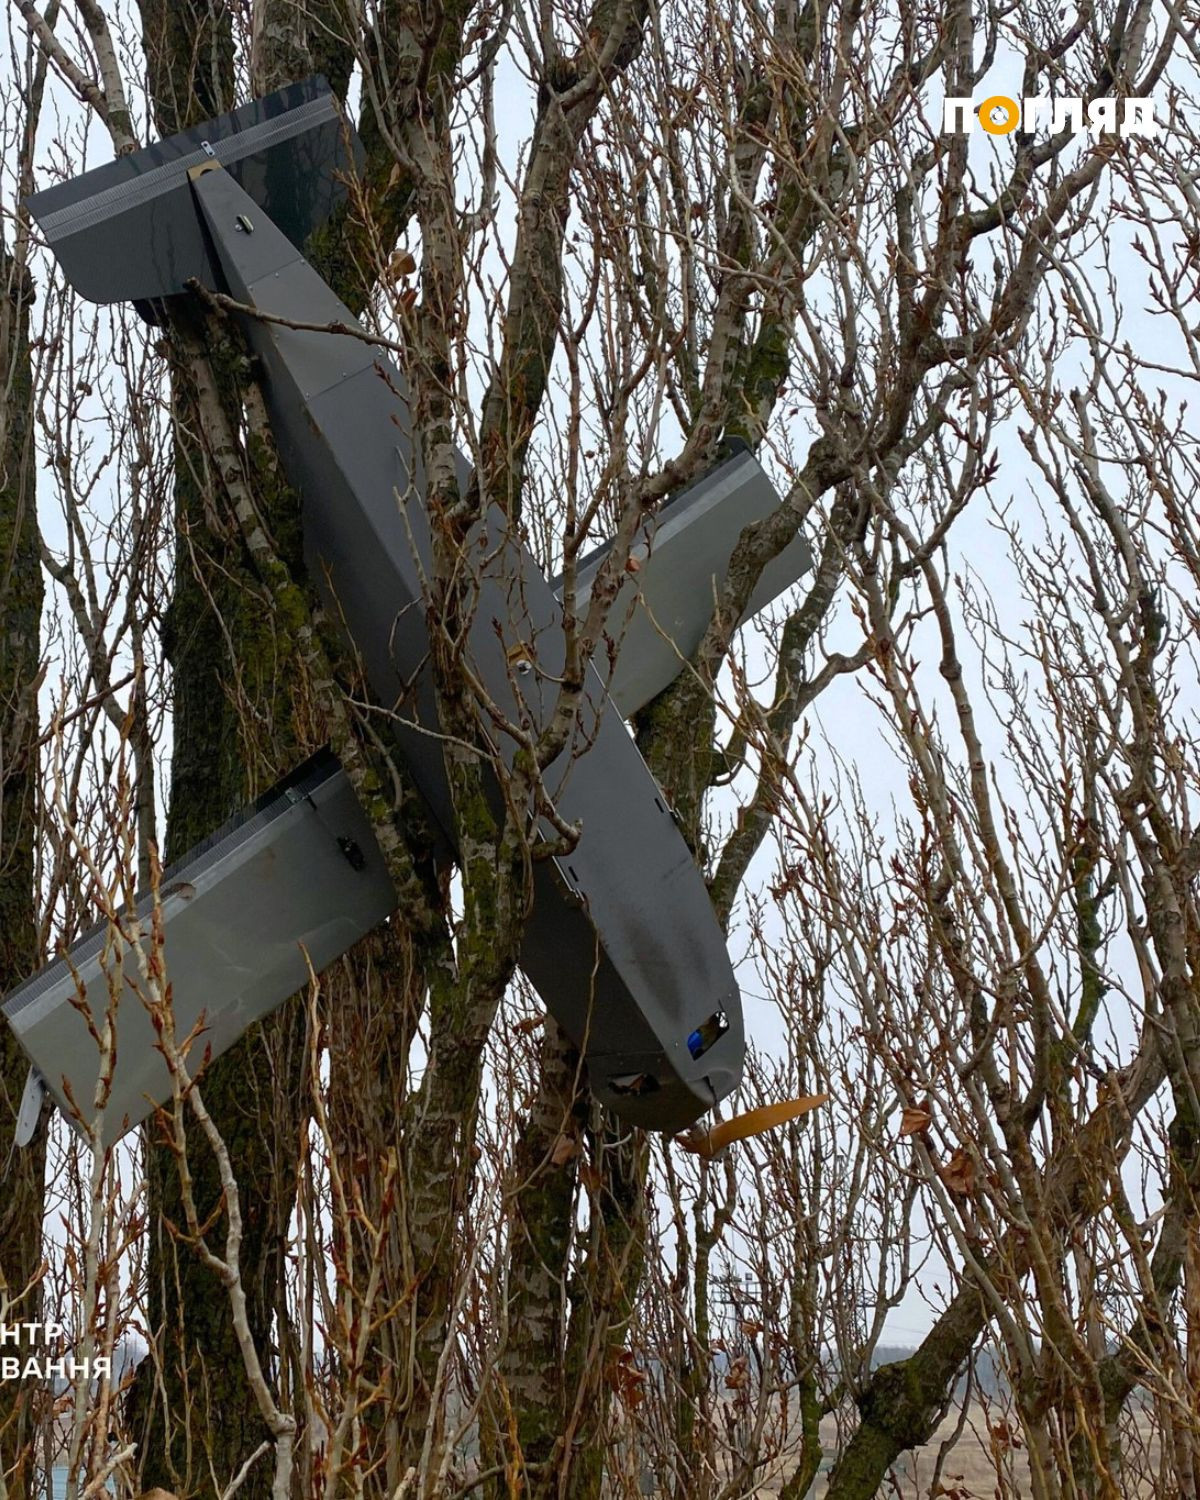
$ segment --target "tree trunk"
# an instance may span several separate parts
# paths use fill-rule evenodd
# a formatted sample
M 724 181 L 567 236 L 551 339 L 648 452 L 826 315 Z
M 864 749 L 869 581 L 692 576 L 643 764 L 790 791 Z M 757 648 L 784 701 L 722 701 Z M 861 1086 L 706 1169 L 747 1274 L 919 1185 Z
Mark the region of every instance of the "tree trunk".
M 285 642 L 277 638 L 268 601 L 233 524 L 221 524 L 222 496 L 202 444 L 193 435 L 200 426 L 181 364 L 175 368 L 176 580 L 166 636 L 174 674 L 174 749 L 166 850 L 168 861 L 182 854 L 302 757 L 289 686 L 295 679 Z M 192 1249 L 171 1234 L 184 1220 L 176 1160 L 147 1127 L 147 1171 L 151 1233 L 148 1264 L 150 1325 L 157 1335 L 158 1376 L 148 1358 L 139 1373 L 132 1408 L 144 1483 L 187 1493 L 218 1493 L 266 1436 L 237 1346 L 227 1297 Z M 252 1332 L 266 1369 L 273 1373 L 271 1324 L 282 1311 L 283 1251 L 293 1197 L 305 1026 L 304 1008 L 293 1001 L 249 1033 L 206 1071 L 202 1097 L 231 1151 L 241 1189 L 244 1230 L 241 1254 Z M 222 1197 L 216 1162 L 197 1132 L 189 1132 L 189 1157 L 200 1222 L 217 1211 Z M 175 313 L 176 336 L 201 340 L 204 330 L 187 309 Z M 260 1463 L 242 1491 L 249 1496 L 269 1493 L 269 1464 Z M 235 367 L 221 383 L 235 423 L 241 406 Z M 213 358 L 234 360 L 230 350 L 214 349 Z M 286 537 L 286 514 L 276 536 Z M 261 495 L 269 514 L 272 495 Z
M 0 243 L 0 995 L 28 976 L 38 964 L 34 887 L 34 846 L 38 820 L 37 681 L 43 588 L 38 549 L 28 317 L 32 288 L 27 275 Z M 13 1129 L 29 1065 L 7 1025 L 0 1024 L 0 1163 L 4 1163 L 4 1191 L 0 1204 L 0 1323 L 40 1319 L 41 1291 L 28 1287 L 40 1263 L 46 1140 L 44 1123 L 30 1148 L 16 1150 Z M 11 1500 L 22 1500 L 30 1487 L 34 1382 L 0 1381 L 0 1468 Z
M 500 1356 L 492 1422 L 495 1450 L 523 1477 L 530 1500 L 549 1500 L 558 1493 L 557 1471 L 561 1463 L 563 1433 L 570 1402 L 563 1366 L 570 1247 L 573 1239 L 577 1157 L 587 1106 L 586 1092 L 579 1087 L 579 1056 L 552 1017 L 546 1016 L 540 1053 L 538 1092 L 520 1134 L 512 1170 L 513 1219 L 506 1335 Z
M 188 358 L 213 361 L 228 431 L 242 430 L 242 393 L 248 375 L 238 338 L 179 298 L 172 313 L 176 531 L 175 588 L 165 632 L 173 673 L 174 743 L 166 856 L 174 860 L 293 766 L 323 738 L 308 709 L 293 649 L 223 501 L 221 483 L 207 452 L 206 419 L 188 374 Z M 157 1349 L 140 1369 L 129 1407 L 145 1484 L 188 1494 L 218 1494 L 267 1436 L 238 1350 L 227 1297 L 191 1247 L 173 1236 L 184 1220 L 177 1162 L 149 1127 L 146 1147 L 149 1206 L 148 1304 Z M 285 1244 L 296 1191 L 297 1141 L 303 1112 L 306 1011 L 295 997 L 214 1063 L 201 1083 L 206 1107 L 230 1151 L 241 1191 L 243 1226 L 241 1261 L 252 1335 L 269 1378 L 282 1379 L 278 1352 L 286 1340 Z M 234 103 L 233 42 L 229 12 L 217 4 L 140 0 L 143 32 L 157 131 L 166 136 L 227 110 Z M 314 30 L 324 39 L 319 62 L 342 78 L 348 65 L 323 14 L 290 38 L 286 6 L 265 7 L 260 86 L 272 89 L 312 70 L 309 48 Z M 243 459 L 261 516 L 293 577 L 301 576 L 298 506 L 273 460 L 252 438 Z M 200 1222 L 219 1210 L 221 1195 L 216 1163 L 197 1131 L 189 1128 L 189 1159 Z M 270 1493 L 270 1461 L 260 1459 L 240 1491 L 250 1500 Z

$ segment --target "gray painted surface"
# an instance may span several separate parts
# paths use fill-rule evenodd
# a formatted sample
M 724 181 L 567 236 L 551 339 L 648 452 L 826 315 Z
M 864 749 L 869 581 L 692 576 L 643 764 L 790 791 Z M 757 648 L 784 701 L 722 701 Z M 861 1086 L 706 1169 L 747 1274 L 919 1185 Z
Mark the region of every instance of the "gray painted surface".
M 173 992 L 177 1037 L 181 1041 L 203 1015 L 206 1027 L 188 1059 L 193 1072 L 208 1046 L 216 1057 L 233 1044 L 247 1028 L 309 982 L 302 943 L 317 974 L 390 914 L 395 905 L 395 894 L 369 824 L 337 759 L 323 751 L 164 874 L 161 891 L 164 926 L 164 961 Z M 94 1099 L 99 1068 L 99 1049 L 74 1003 L 84 986 L 87 1005 L 98 1028 L 103 1027 L 111 972 L 119 988 L 116 1065 L 102 1130 L 103 1144 L 112 1143 L 170 1096 L 170 1081 L 142 995 L 145 991 L 134 952 L 127 949 L 119 976 L 115 957 L 106 952 L 111 931 L 106 923 L 77 941 L 70 953 L 9 994 L 2 1011 L 65 1115 L 79 1129 L 69 1104 L 68 1088 L 88 1124 L 95 1120 Z M 137 921 L 149 944 L 151 897 L 143 897 L 122 925 Z
M 622 719 L 672 681 L 699 638 L 714 590 L 744 526 L 780 503 L 752 456 L 739 453 L 668 504 L 643 537 L 644 569 L 624 586 L 609 627 L 616 637 L 629 617 L 612 703 L 591 667 L 572 743 L 544 774 L 558 813 L 583 829 L 569 858 L 535 860 L 535 898 L 521 953 L 521 964 L 551 1010 L 585 1052 L 594 1092 L 628 1121 L 668 1131 L 685 1127 L 738 1084 L 744 1049 L 740 999 L 722 934 L 694 862 Z M 29 204 L 74 286 L 92 300 L 149 299 L 180 291 L 190 277 L 285 320 L 355 326 L 353 317 L 295 248 L 340 195 L 339 175 L 355 150 L 322 81 L 311 81 L 40 195 Z M 432 551 L 424 481 L 404 377 L 375 348 L 345 335 L 289 329 L 247 316 L 244 330 L 260 358 L 284 465 L 301 498 L 307 567 L 357 652 L 449 853 L 455 845 L 455 822 L 440 745 L 423 584 Z M 235 838 L 219 864 L 206 844 L 177 875 L 192 891 L 166 900 L 168 961 L 182 1028 L 208 1010 L 217 1051 L 299 985 L 297 942 L 305 939 L 318 970 L 386 915 L 393 898 L 373 839 L 339 769 L 325 782 L 327 796 L 370 856 L 356 883 L 337 844 L 310 819 L 280 819 L 271 836 L 288 846 Z M 521 539 L 494 506 L 468 541 L 464 563 L 478 584 L 466 648 L 472 667 L 503 716 L 535 735 L 554 711 L 565 650 L 560 602 Z M 79 1049 L 65 968 L 60 962 L 15 993 L 4 1009 L 62 1103 L 64 1073 L 82 1100 L 95 1073 L 95 1047 Z M 140 1002 L 122 1007 L 120 1092 L 112 1117 L 142 1118 L 166 1082 Z M 809 566 L 798 540 L 772 566 L 751 603 L 757 609 Z M 580 568 L 584 597 L 601 562 L 598 552 Z M 492 737 L 510 763 L 516 741 L 498 727 Z M 84 940 L 75 948 L 76 964 L 100 962 Z M 215 158 L 229 170 L 191 171 Z M 515 652 L 528 659 L 528 672 L 513 668 Z M 457 455 L 460 484 L 470 467 Z M 258 891 L 267 864 L 278 868 Z
M 626 574 L 608 614 L 606 634 L 618 652 L 613 666 L 606 641 L 597 648 L 596 659 L 612 699 L 623 714 L 630 717 L 672 683 L 698 647 L 726 578 L 731 557 L 744 528 L 779 509 L 780 496 L 750 451 L 739 451 L 672 499 L 644 523 L 630 555 L 638 570 Z M 799 535 L 763 570 L 742 621 L 760 611 L 811 568 L 811 553 Z M 609 549 L 605 544 L 580 561 L 576 571 L 576 611 L 585 612 L 597 574 Z
M 646 765 L 592 667 L 571 744 L 545 772 L 545 785 L 560 815 L 584 829 L 571 856 L 535 863 L 535 897 L 521 952 L 521 965 L 552 1012 L 586 1052 L 593 1091 L 625 1119 L 652 1128 L 675 1130 L 689 1124 L 737 1085 L 744 1049 L 739 992 L 704 882 Z M 377 700 L 390 710 L 415 779 L 446 839 L 455 842 L 454 819 L 441 753 L 422 581 L 433 548 L 407 391 L 402 374 L 376 350 L 343 334 L 297 330 L 247 316 L 244 329 L 266 372 L 265 388 L 285 468 L 301 496 L 307 567 L 358 651 Z M 470 663 L 502 714 L 536 734 L 554 713 L 565 652 L 561 606 L 527 548 L 495 507 L 468 540 L 463 565 L 478 582 L 468 646 Z M 355 325 L 352 315 L 228 173 L 213 169 L 192 183 L 227 291 L 242 303 L 297 321 Z M 697 1060 L 689 1052 L 688 1036 L 717 1013 L 728 1027 Z M 518 649 L 527 652 L 533 669 L 519 677 L 509 662 Z M 500 752 L 511 762 L 517 743 L 497 728 Z M 654 1087 L 625 1093 L 633 1078 Z
M 31 197 L 27 204 L 74 288 L 93 302 L 148 301 L 183 292 L 190 277 L 214 287 L 212 264 L 188 186 L 187 168 L 210 159 L 218 160 L 299 246 L 345 194 L 343 177 L 352 167 L 356 147 L 324 78 L 315 78 L 290 86 L 189 131 L 173 136 Z

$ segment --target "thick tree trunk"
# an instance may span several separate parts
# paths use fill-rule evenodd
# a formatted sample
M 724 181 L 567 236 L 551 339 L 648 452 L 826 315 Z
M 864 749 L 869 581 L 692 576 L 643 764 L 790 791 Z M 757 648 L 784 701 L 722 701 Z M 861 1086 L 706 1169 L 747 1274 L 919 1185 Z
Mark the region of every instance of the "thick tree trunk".
M 176 584 L 166 632 L 174 676 L 175 745 L 167 836 L 167 859 L 179 856 L 300 758 L 303 750 L 296 738 L 287 643 L 276 638 L 269 603 L 233 524 L 220 521 L 224 503 L 197 432 L 196 410 L 181 368 L 176 370 Z M 132 1404 L 144 1482 L 186 1494 L 219 1492 L 266 1436 L 237 1346 L 228 1298 L 191 1247 L 171 1234 L 184 1221 L 178 1169 L 172 1150 L 157 1144 L 150 1126 L 146 1152 L 150 1211 L 149 1308 L 159 1370 L 148 1359 L 139 1374 Z M 244 1226 L 241 1261 L 255 1343 L 269 1373 L 276 1367 L 270 1351 L 273 1321 L 282 1313 L 283 1251 L 293 1197 L 305 1026 L 304 1008 L 292 1001 L 213 1064 L 202 1081 L 203 1098 L 231 1152 L 240 1185 Z M 197 1133 L 189 1134 L 189 1159 L 200 1222 L 219 1209 L 221 1193 L 216 1161 Z M 251 1496 L 269 1492 L 270 1463 L 260 1463 L 243 1492 Z M 191 341 L 204 336 L 187 311 L 179 311 L 175 333 Z M 235 419 L 239 391 L 233 370 L 224 386 Z
M 607 1451 L 605 1441 L 610 1405 L 621 1384 L 621 1360 L 645 1266 L 646 1205 L 649 1147 L 645 1133 L 608 1127 L 597 1132 L 594 1148 L 598 1156 L 600 1181 L 592 1205 L 594 1223 L 587 1255 L 570 1291 L 571 1306 L 565 1361 L 568 1408 L 559 1491 L 579 1500 L 601 1500 L 604 1490 Z
M 490 1422 L 494 1452 L 523 1477 L 530 1500 L 548 1500 L 557 1493 L 565 1427 L 572 1395 L 563 1376 L 570 1249 L 573 1238 L 577 1159 L 587 1110 L 587 1091 L 580 1087 L 580 1057 L 556 1022 L 547 1015 L 541 1044 L 538 1092 L 518 1141 L 512 1172 L 513 1236 L 508 1280 L 507 1327 L 499 1363 L 499 1377 Z
M 38 961 L 34 895 L 34 844 L 37 826 L 36 688 L 43 589 L 39 558 L 33 454 L 31 373 L 28 340 L 28 306 L 32 289 L 27 277 L 0 245 L 0 995 L 31 973 Z M 41 1301 L 38 1288 L 27 1289 L 40 1263 L 45 1155 L 45 1126 L 29 1149 L 16 1150 L 13 1129 L 29 1065 L 7 1026 L 0 1023 L 0 1161 L 5 1189 L 0 1199 L 0 1322 L 38 1320 Z M 0 1381 L 0 1465 L 11 1500 L 19 1500 L 29 1491 L 34 1383 Z
M 149 1126 L 145 1146 L 149 1212 L 148 1311 L 154 1347 L 140 1368 L 130 1398 L 131 1431 L 138 1441 L 142 1483 L 189 1495 L 225 1485 L 264 1436 L 237 1349 L 227 1300 L 211 1274 L 170 1231 L 184 1222 L 176 1161 Z M 215 483 L 198 433 L 193 402 L 178 369 L 172 374 L 175 433 L 176 581 L 167 624 L 167 653 L 174 671 L 174 749 L 166 855 L 172 859 L 208 833 L 245 800 L 247 785 L 243 739 L 234 689 L 241 663 L 248 577 L 238 551 L 207 525 L 216 512 Z M 233 46 L 226 13 L 207 3 L 179 6 L 144 0 L 141 10 L 150 91 L 159 132 L 169 134 L 215 115 L 233 103 Z M 254 1310 L 252 1327 L 261 1351 L 269 1321 L 258 1304 L 264 1289 L 263 1192 L 270 1187 L 272 1132 L 253 1122 L 253 1105 L 270 1091 L 254 1082 L 269 1079 L 258 1029 L 213 1066 L 204 1083 L 205 1102 L 234 1151 L 242 1185 L 256 1195 L 242 1254 Z M 203 1223 L 220 1200 L 211 1154 L 197 1143 L 192 1163 L 198 1212 Z M 266 1471 L 261 1465 L 245 1493 L 262 1494 Z
M 165 635 L 173 671 L 174 747 L 166 855 L 175 859 L 315 748 L 316 734 L 291 642 L 275 614 L 226 502 L 207 448 L 206 419 L 188 373 L 188 358 L 213 359 L 228 431 L 241 431 L 244 375 L 237 339 L 181 300 L 173 311 L 176 545 L 175 589 Z M 146 1144 L 149 1203 L 148 1307 L 157 1349 L 140 1369 L 129 1405 L 145 1483 L 185 1494 L 218 1494 L 267 1436 L 245 1372 L 226 1294 L 187 1243 L 177 1241 L 172 1230 L 184 1223 L 179 1171 L 172 1149 L 156 1144 L 152 1127 Z M 212 1065 L 202 1083 L 205 1105 L 230 1151 L 240 1189 L 243 1230 L 241 1261 L 252 1335 L 269 1378 L 283 1380 L 278 1351 L 286 1333 L 285 1243 L 295 1197 L 297 1145 L 304 1098 L 305 1008 L 294 998 Z M 168 135 L 229 109 L 234 102 L 233 41 L 227 8 L 205 0 L 180 5 L 141 0 L 143 34 L 157 130 Z M 328 18 L 309 15 L 293 38 L 299 8 L 267 5 L 260 85 L 271 89 L 313 70 L 308 48 L 314 28 L 325 40 L 318 62 L 343 82 L 349 62 L 333 41 Z M 251 441 L 245 459 L 260 514 L 293 576 L 300 576 L 298 508 L 272 460 Z M 189 1129 L 189 1164 L 200 1223 L 219 1210 L 221 1195 L 216 1162 L 197 1132 Z M 269 1493 L 271 1460 L 261 1458 L 240 1490 L 249 1500 Z

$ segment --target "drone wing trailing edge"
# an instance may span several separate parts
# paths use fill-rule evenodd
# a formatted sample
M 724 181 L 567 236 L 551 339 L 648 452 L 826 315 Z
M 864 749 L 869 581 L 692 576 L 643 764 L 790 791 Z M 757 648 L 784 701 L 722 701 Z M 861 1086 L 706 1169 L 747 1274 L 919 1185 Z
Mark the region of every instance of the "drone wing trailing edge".
M 368 821 L 335 755 L 323 750 L 163 873 L 159 888 L 167 981 L 171 984 L 176 1036 L 180 1042 L 199 1024 L 203 1028 L 188 1063 L 192 1072 L 206 1049 L 219 1056 L 253 1023 L 309 982 L 309 964 L 319 973 L 395 909 L 394 890 Z M 151 1017 L 153 994 L 140 969 L 140 959 L 153 957 L 153 893 L 146 892 L 132 907 L 84 934 L 69 951 L 9 994 L 3 1013 L 66 1119 L 105 1148 L 172 1095 L 171 1079 Z M 95 1103 L 101 1053 L 77 1005 L 86 1006 L 97 1032 L 102 1034 L 112 993 L 117 995 L 111 1090 L 102 1112 Z M 123 934 L 119 953 L 112 948 L 112 926 Z
M 326 329 L 358 327 L 346 308 L 302 256 L 300 244 L 319 213 L 331 211 L 358 148 L 344 123 L 332 126 L 328 90 L 318 80 L 264 101 L 30 200 L 35 215 L 77 289 L 99 301 L 128 296 L 153 315 L 161 298 L 185 292 L 191 282 L 231 296 L 264 374 L 264 388 L 286 473 L 301 498 L 306 563 L 311 579 L 357 650 L 378 705 L 391 714 L 397 743 L 449 849 L 455 846 L 455 819 L 438 734 L 423 584 L 433 554 L 424 478 L 403 375 L 369 341 Z M 550 1010 L 583 1050 L 595 1095 L 631 1124 L 677 1132 L 737 1086 L 744 1052 L 741 1001 L 722 935 L 702 879 L 660 791 L 593 667 L 590 669 L 573 741 L 544 774 L 559 816 L 583 827 L 571 854 L 534 860 L 535 890 L 520 963 Z M 553 713 L 566 649 L 560 602 L 517 532 L 493 506 L 468 540 L 468 561 L 476 580 L 468 653 L 471 667 L 503 714 L 537 732 Z M 304 981 L 284 965 L 269 970 L 249 947 L 234 952 L 218 920 L 199 947 L 175 939 L 186 931 L 185 904 L 164 906 L 165 956 L 183 1033 L 203 1009 L 217 1052 Z M 56 1079 L 68 1035 L 87 1034 L 75 1005 L 75 980 L 54 965 L 29 983 L 36 987 L 37 1033 L 28 1022 L 33 1012 L 30 985 L 4 1005 L 10 1021 L 61 1103 L 68 1081 L 78 1106 L 91 1096 L 74 1076 Z M 317 969 L 385 916 L 395 898 L 378 881 L 379 854 L 369 828 L 349 836 L 371 879 L 355 883 L 335 861 L 328 866 L 330 900 L 344 921 L 314 954 L 303 902 L 297 895 L 291 945 L 305 941 Z M 148 1108 L 163 1087 L 144 1065 L 145 1036 L 121 1037 L 114 1086 L 114 1121 L 134 1123 L 134 1095 Z M 78 238 L 85 223 L 99 223 L 116 245 L 124 223 L 146 240 L 142 256 L 101 281 L 79 267 Z M 749 514 L 712 531 L 710 510 L 689 502 L 694 516 L 710 515 L 710 542 L 693 575 L 696 587 L 724 577 L 729 552 Z M 757 486 L 757 511 L 773 492 L 748 454 L 724 501 Z M 654 673 L 643 674 L 622 692 L 621 711 L 664 678 L 672 663 L 660 651 Z M 325 785 L 345 817 L 345 774 L 328 765 Z M 230 865 L 223 877 L 253 911 L 247 874 Z M 288 929 L 291 895 L 272 908 L 280 932 Z M 223 962 L 244 976 L 240 990 L 219 977 Z M 316 848 L 321 832 L 310 821 L 302 835 Z M 798 572 L 807 566 L 807 552 L 783 565 Z

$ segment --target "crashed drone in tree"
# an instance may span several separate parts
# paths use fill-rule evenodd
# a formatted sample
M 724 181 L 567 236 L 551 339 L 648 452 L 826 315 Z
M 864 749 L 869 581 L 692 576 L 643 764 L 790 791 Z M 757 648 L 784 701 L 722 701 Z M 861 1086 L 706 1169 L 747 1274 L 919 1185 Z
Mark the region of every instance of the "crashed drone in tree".
M 307 573 L 349 635 L 377 704 L 390 712 L 394 736 L 448 858 L 454 856 L 455 822 L 441 745 L 421 580 L 430 575 L 431 539 L 420 453 L 402 375 L 371 342 L 331 328 L 358 329 L 353 316 L 303 257 L 300 247 L 341 198 L 359 149 L 324 81 L 314 78 L 35 196 L 28 206 L 76 291 L 97 303 L 131 300 L 153 321 L 160 301 L 206 287 L 266 316 L 240 315 L 247 341 L 258 358 L 281 457 L 300 502 Z M 630 621 L 608 682 L 590 666 L 574 739 L 543 776 L 557 813 L 583 830 L 571 854 L 534 860 L 534 898 L 519 957 L 524 972 L 586 1058 L 592 1092 L 627 1122 L 672 1132 L 691 1124 L 738 1085 L 745 1052 L 740 997 L 720 927 L 696 865 L 624 722 L 672 681 L 697 647 L 741 530 L 781 503 L 754 457 L 741 450 L 662 508 L 639 539 L 643 565 L 624 581 L 612 617 Z M 165 959 L 180 1036 L 204 1017 L 206 1044 L 216 1056 L 296 990 L 392 913 L 397 900 L 370 825 L 336 756 L 324 750 L 163 874 L 161 889 Z M 114 1083 L 99 1131 L 89 1113 L 97 1079 L 98 1048 L 76 1003 L 81 983 L 98 1022 L 108 1002 L 103 967 L 108 929 L 104 923 L 6 998 L 4 1014 L 34 1064 L 20 1127 L 31 1134 L 45 1091 L 107 1146 L 170 1096 L 170 1082 L 130 957 L 118 1016 Z M 467 653 L 474 673 L 503 714 L 542 727 L 554 710 L 566 646 L 559 596 L 502 512 L 491 506 L 467 544 L 477 584 Z M 766 569 L 749 609 L 760 609 L 810 566 L 799 537 Z M 579 566 L 576 597 L 584 604 L 604 556 L 602 548 Z

